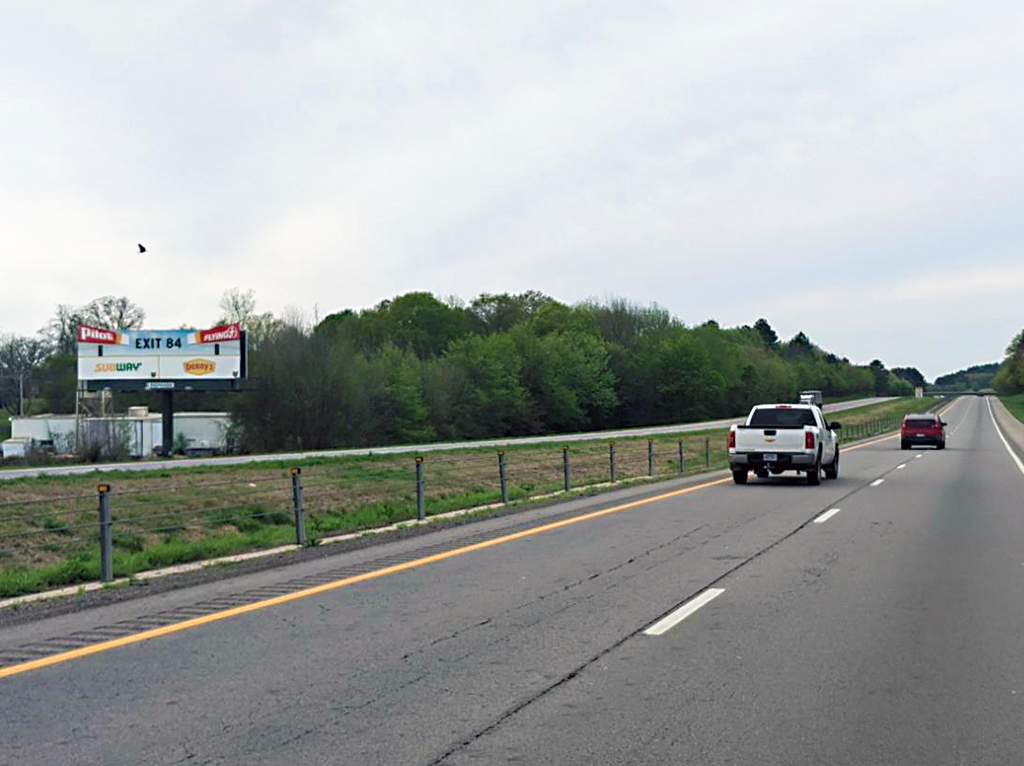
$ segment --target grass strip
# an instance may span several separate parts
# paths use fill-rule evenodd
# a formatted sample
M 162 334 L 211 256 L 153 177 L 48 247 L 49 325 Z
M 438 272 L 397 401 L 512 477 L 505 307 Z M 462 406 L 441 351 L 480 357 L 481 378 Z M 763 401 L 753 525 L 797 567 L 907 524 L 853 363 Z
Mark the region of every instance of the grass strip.
M 339 457 L 147 471 L 108 471 L 89 474 L 30 477 L 0 482 L 0 596 L 8 597 L 99 579 L 99 549 L 91 530 L 98 528 L 96 484 L 111 484 L 115 577 L 125 577 L 146 570 L 277 546 L 294 541 L 290 468 L 300 466 L 309 540 L 381 527 L 417 518 L 414 454 Z M 580 489 L 610 482 L 612 441 L 590 441 L 511 445 L 504 448 L 510 501 L 524 501 L 563 490 L 563 447 L 568 447 L 571 488 Z M 658 479 L 680 476 L 679 445 L 683 445 L 685 475 L 727 468 L 726 429 L 621 439 L 614 442 L 616 481 Z M 501 502 L 497 449 L 489 447 L 425 453 L 423 462 L 428 515 Z M 834 413 L 844 426 L 840 433 L 843 442 L 867 437 L 895 428 L 904 414 L 924 409 L 941 400 L 905 399 Z M 80 539 L 68 539 L 68 528 L 80 529 Z
M 1024 423 L 1024 393 L 1008 396 L 1001 396 L 1000 399 L 1006 408 L 1015 418 Z

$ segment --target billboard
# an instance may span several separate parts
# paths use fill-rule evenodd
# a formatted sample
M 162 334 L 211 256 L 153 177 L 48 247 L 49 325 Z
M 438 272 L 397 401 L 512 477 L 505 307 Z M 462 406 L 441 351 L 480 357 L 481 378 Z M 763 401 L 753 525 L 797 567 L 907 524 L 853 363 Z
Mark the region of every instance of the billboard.
M 83 387 L 90 389 L 111 387 L 131 390 L 204 389 L 237 388 L 240 381 L 246 377 L 246 357 L 245 334 L 237 323 L 204 330 L 115 330 L 78 325 L 78 378 Z

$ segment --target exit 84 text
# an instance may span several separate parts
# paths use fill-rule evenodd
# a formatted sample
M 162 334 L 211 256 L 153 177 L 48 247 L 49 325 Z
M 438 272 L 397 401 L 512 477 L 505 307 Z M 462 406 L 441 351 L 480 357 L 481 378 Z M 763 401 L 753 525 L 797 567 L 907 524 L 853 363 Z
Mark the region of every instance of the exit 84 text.
M 141 349 L 182 348 L 182 339 L 170 337 L 165 338 L 156 337 L 152 338 L 135 338 L 135 349 Z

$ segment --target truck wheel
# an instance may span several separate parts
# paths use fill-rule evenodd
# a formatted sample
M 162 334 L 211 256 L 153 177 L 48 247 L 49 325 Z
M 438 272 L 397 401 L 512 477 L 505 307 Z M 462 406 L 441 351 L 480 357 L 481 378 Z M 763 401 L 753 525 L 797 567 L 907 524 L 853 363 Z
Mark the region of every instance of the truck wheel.
M 732 471 L 732 475 L 734 483 L 741 485 L 746 484 L 748 479 L 748 469 L 737 469 Z
M 834 460 L 832 464 L 824 467 L 824 472 L 827 479 L 833 480 L 837 479 L 839 474 L 840 454 L 838 446 L 837 446 Z
M 814 466 L 807 474 L 807 481 L 809 485 L 816 486 L 820 484 L 821 480 L 821 465 L 820 454 Z
M 901 449 L 904 450 L 908 450 L 909 446 L 908 442 L 901 440 Z

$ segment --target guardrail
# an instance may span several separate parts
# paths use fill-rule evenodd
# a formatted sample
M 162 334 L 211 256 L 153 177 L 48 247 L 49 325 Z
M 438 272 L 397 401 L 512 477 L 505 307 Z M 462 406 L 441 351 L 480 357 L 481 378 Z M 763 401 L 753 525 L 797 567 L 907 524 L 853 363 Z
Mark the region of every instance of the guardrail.
M 661 479 L 724 468 L 728 465 L 724 440 L 699 434 L 680 439 L 658 438 L 567 444 L 483 452 L 477 450 L 373 457 L 353 466 L 321 464 L 224 481 L 168 471 L 162 487 L 124 488 L 105 481 L 93 493 L 0 502 L 0 596 L 97 579 L 108 582 L 144 569 L 289 543 L 310 547 L 329 535 L 369 529 L 452 511 L 507 504 L 627 481 Z M 898 429 L 901 416 L 848 425 L 839 432 L 842 444 Z M 54 572 L 42 580 L 19 579 L 17 574 L 48 567 Z

